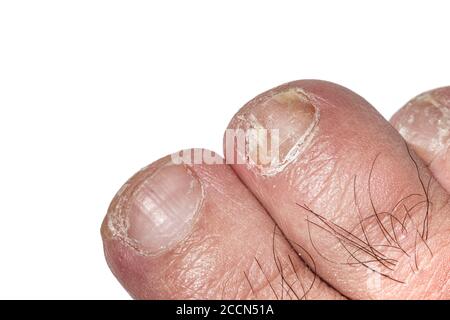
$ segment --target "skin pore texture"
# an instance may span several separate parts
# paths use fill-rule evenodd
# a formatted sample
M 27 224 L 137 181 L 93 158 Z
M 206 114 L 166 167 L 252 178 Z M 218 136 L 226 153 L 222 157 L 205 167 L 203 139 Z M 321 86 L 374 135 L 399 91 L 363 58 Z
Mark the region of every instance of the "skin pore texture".
M 199 149 L 185 150 L 182 162 L 177 154 L 164 157 L 136 173 L 118 192 L 111 203 L 101 229 L 106 260 L 113 273 L 134 299 L 146 299 L 450 299 L 450 88 L 441 88 L 420 95 L 409 102 L 388 122 L 366 100 L 344 87 L 326 81 L 304 80 L 281 85 L 254 98 L 238 111 L 229 124 L 224 137 L 224 159 L 210 151 Z

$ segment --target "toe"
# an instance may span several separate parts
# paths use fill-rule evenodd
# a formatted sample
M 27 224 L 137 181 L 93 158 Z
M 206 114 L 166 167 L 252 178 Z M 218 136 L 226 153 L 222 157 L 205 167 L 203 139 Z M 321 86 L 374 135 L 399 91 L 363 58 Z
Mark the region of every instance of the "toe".
M 450 87 L 445 87 L 426 92 L 416 97 L 410 101 L 392 117 L 391 122 L 408 143 L 424 161 L 429 167 L 438 181 L 450 192 Z
M 408 298 L 448 296 L 448 262 L 450 258 L 448 235 L 450 228 L 448 194 L 433 178 L 428 169 L 407 145 L 395 129 L 364 99 L 347 89 L 328 82 L 308 80 L 289 83 L 263 93 L 244 106 L 231 121 L 224 139 L 226 158 L 245 184 L 256 196 L 278 224 L 291 243 L 300 244 L 310 252 L 315 261 L 319 275 L 339 291 L 352 298 Z
M 187 162 L 186 154 L 195 153 L 213 159 L 215 155 L 205 150 L 185 150 L 182 163 L 176 154 L 166 157 L 141 170 L 124 185 L 112 202 L 102 227 L 105 255 L 111 270 L 133 297 L 143 299 L 308 299 L 319 298 L 323 299 L 342 298 L 339 294 L 317 278 L 286 240 L 262 206 L 241 182 L 229 166 L 222 164 L 207 164 L 203 161 Z M 311 259 L 304 252 L 303 259 Z M 219 157 L 217 162 L 224 162 Z

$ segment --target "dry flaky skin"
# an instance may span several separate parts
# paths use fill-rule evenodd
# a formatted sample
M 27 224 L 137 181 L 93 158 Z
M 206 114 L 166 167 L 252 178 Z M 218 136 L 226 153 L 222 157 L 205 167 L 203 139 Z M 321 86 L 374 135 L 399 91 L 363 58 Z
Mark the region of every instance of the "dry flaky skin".
M 342 299 L 342 296 L 322 282 L 304 263 L 276 227 L 266 212 L 246 188 L 242 185 L 229 167 L 224 165 L 194 165 L 192 169 L 202 182 L 204 193 L 204 200 L 191 234 L 179 244 L 168 251 L 154 255 L 150 255 L 136 247 L 121 234 L 112 232 L 109 226 L 112 220 L 116 219 L 118 202 L 127 201 L 123 190 L 113 201 L 102 228 L 105 252 L 110 268 L 133 297 L 143 299 L 311 299 L 319 298 L 330 299 Z M 147 175 L 166 158 L 140 172 L 128 182 L 128 186 L 138 183 L 142 177 Z
M 306 94 L 316 109 L 320 110 L 320 119 L 317 132 L 305 150 L 281 172 L 273 176 L 262 175 L 254 166 L 234 165 L 234 169 L 273 217 L 288 238 L 302 244 L 314 258 L 319 276 L 350 298 L 442 298 L 449 297 L 448 279 L 449 275 L 449 239 L 450 223 L 448 195 L 431 176 L 429 171 L 406 145 L 400 135 L 362 98 L 350 91 L 337 85 L 320 81 L 298 81 L 281 86 L 259 96 L 242 108 L 231 122 L 228 128 L 238 128 L 249 125 L 239 115 L 255 113 L 264 97 L 299 88 Z M 275 106 L 263 116 L 270 117 L 274 112 L 278 116 L 285 111 Z
M 440 153 L 448 148 L 450 144 L 450 87 L 446 87 L 426 92 L 414 98 L 394 116 L 391 121 L 403 137 L 410 142 L 417 152 L 425 161 L 429 163 Z
M 416 97 L 410 101 L 392 117 L 391 122 L 399 132 L 417 153 L 426 163 L 434 174 L 438 181 L 448 190 L 450 190 L 450 87 L 445 87 L 423 93 Z
M 264 96 L 258 97 L 251 103 L 257 103 L 259 107 L 250 109 L 250 111 L 244 109 L 237 116 L 241 125 L 239 128 L 247 132 L 252 129 L 268 129 L 267 134 L 260 135 L 257 143 L 248 143 L 246 150 L 238 149 L 235 151 L 243 158 L 247 158 L 247 161 L 254 169 L 259 171 L 261 175 L 272 176 L 284 170 L 308 145 L 317 132 L 320 115 L 320 110 L 316 109 L 310 102 L 307 93 L 298 88 L 294 87 L 282 92 L 273 91 Z M 270 148 L 275 138 L 270 130 L 276 130 L 279 151 L 277 156 L 273 160 Z M 275 107 L 279 107 L 283 105 L 286 111 L 290 113 L 290 117 L 281 117 L 275 112 L 269 112 Z M 233 146 L 230 142 L 225 139 L 224 143 Z M 283 130 L 284 127 L 289 127 L 291 130 Z M 262 147 L 269 146 L 268 148 L 260 148 Z
M 280 129 L 281 162 L 266 161 L 262 166 L 255 160 L 250 147 L 247 164 L 228 165 L 189 165 L 187 169 L 201 182 L 202 201 L 193 221 L 191 232 L 179 242 L 158 252 L 148 252 L 127 235 L 126 212 L 122 210 L 144 179 L 168 161 L 166 157 L 137 173 L 114 199 L 102 226 L 105 254 L 111 270 L 133 297 L 143 299 L 341 299 L 345 297 L 355 299 L 450 299 L 450 208 L 449 195 L 434 178 L 427 167 L 396 131 L 367 101 L 343 87 L 323 81 L 295 81 L 281 86 L 260 95 L 243 107 L 230 122 L 229 128 L 261 128 Z M 225 149 L 236 148 L 224 139 Z
M 189 233 L 191 229 L 190 225 L 195 224 L 205 195 L 202 185 L 197 176 L 189 167 L 184 165 L 176 166 L 172 165 L 171 158 L 167 157 L 160 160 L 151 166 L 142 169 L 121 188 L 115 197 L 110 206 L 105 224 L 106 232 L 115 238 L 119 239 L 143 255 L 156 255 L 173 247 Z M 179 198 L 174 199 L 170 198 L 164 199 L 155 195 L 155 189 L 153 185 L 155 178 L 163 172 L 167 174 L 168 170 L 172 175 L 180 177 L 177 173 L 186 174 L 190 180 L 187 187 L 177 191 L 183 192 L 184 196 L 192 198 L 194 205 L 189 209 L 190 213 L 183 219 L 176 220 L 174 234 L 168 234 L 167 229 L 162 229 L 166 232 L 160 232 L 161 228 L 161 223 L 165 217 L 161 212 L 155 212 L 155 207 L 150 213 L 147 208 L 149 205 L 148 200 L 159 200 L 158 207 L 164 207 L 166 211 L 173 212 L 173 206 L 169 206 Z M 151 244 L 147 239 L 136 240 L 136 236 L 141 232 L 147 233 L 152 232 L 157 235 L 157 242 L 154 238 Z M 138 216 L 142 216 L 154 225 L 156 221 L 159 224 L 157 230 L 145 228 L 141 226 L 146 221 Z M 138 197 L 142 192 L 142 188 L 151 193 L 152 197 Z M 167 185 L 166 188 L 158 191 L 168 194 Z M 164 240 L 169 236 L 173 239 L 168 243 Z M 180 204 L 186 207 L 186 202 Z M 148 214 L 154 219 L 149 219 Z M 163 176 L 160 180 L 167 178 Z M 137 206 L 133 207 L 137 201 Z M 165 245 L 160 245 L 163 241 Z M 178 185 L 180 184 L 179 178 Z

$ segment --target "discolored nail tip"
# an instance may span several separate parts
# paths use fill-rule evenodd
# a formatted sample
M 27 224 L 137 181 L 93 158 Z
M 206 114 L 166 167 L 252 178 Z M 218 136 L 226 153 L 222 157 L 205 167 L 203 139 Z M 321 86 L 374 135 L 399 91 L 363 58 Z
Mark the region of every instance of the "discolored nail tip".
M 166 157 L 143 169 L 138 172 L 124 184 L 113 199 L 101 227 L 101 232 L 103 240 L 117 240 L 133 250 L 140 255 L 147 256 L 154 256 L 166 252 L 188 237 L 195 223 L 202 206 L 205 195 L 203 184 L 191 167 L 185 164 L 173 164 L 170 157 Z
M 246 165 L 263 176 L 272 176 L 281 172 L 291 163 L 295 161 L 310 144 L 317 132 L 320 119 L 320 111 L 317 107 L 317 100 L 300 87 L 294 86 L 289 83 L 271 90 L 258 96 L 246 104 L 230 122 L 229 128 L 236 129 L 244 129 L 246 138 L 245 150 L 239 150 L 239 145 L 229 138 L 226 144 L 233 143 L 233 149 L 245 159 Z
M 427 161 L 431 161 L 450 145 L 450 87 L 445 87 L 423 93 L 417 96 L 410 101 L 392 117 L 392 123 L 405 140 L 416 148 L 416 151 Z

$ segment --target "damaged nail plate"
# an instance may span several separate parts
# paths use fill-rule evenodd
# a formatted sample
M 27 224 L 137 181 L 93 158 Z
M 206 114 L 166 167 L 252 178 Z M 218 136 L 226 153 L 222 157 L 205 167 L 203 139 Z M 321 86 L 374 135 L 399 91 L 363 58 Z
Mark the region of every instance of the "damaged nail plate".
M 446 152 L 450 145 L 450 87 L 445 87 L 426 92 L 416 97 L 410 101 L 396 114 L 392 117 L 392 122 L 402 136 L 411 144 L 415 146 L 416 150 L 425 160 L 429 162 L 442 153 Z
M 191 232 L 201 209 L 204 197 L 204 190 L 201 182 L 193 170 L 188 165 L 174 165 L 169 158 L 165 158 L 141 170 L 127 182 L 113 199 L 102 227 L 102 233 L 105 238 L 113 238 L 118 239 L 134 249 L 141 255 L 155 255 L 171 249 L 187 237 Z
M 248 166 L 255 169 L 260 175 L 271 176 L 283 171 L 285 167 L 297 159 L 308 146 L 318 130 L 318 125 L 320 118 L 319 110 L 316 106 L 314 100 L 304 91 L 300 88 L 296 87 L 282 86 L 258 96 L 244 106 L 232 120 L 229 127 L 235 130 L 240 130 L 245 133 L 246 138 L 245 149 L 234 139 L 226 139 L 227 158 L 230 157 L 228 150 L 232 149 L 240 158 L 244 158 Z

